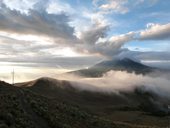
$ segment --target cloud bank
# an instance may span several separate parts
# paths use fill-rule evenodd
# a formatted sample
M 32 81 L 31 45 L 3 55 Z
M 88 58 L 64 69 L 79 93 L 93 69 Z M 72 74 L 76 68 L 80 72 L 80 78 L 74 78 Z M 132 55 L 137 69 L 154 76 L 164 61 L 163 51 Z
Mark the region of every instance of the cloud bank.
M 54 77 L 61 80 L 67 80 L 72 81 L 72 86 L 73 86 L 82 90 L 94 91 L 108 93 L 114 93 L 119 94 L 119 92 L 132 92 L 137 88 L 143 88 L 143 86 L 145 90 L 142 90 L 148 92 L 146 91 L 152 92 L 162 97 L 170 98 L 170 86 L 169 88 L 170 80 L 169 82 L 170 75 L 169 73 L 165 73 L 162 75 L 163 73 L 161 72 L 154 72 L 153 74 L 145 75 L 146 76 L 141 75 L 137 75 L 134 73 L 128 73 L 124 71 L 110 71 L 105 74 L 103 74 L 103 77 L 97 78 L 85 78 L 78 76 L 71 74 L 73 75 L 66 75 Z

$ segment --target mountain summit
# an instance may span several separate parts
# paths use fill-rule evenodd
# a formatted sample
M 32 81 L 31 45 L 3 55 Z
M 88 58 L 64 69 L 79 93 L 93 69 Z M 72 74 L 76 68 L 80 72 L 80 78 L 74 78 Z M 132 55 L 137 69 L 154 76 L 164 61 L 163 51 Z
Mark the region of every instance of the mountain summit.
M 134 72 L 137 74 L 146 74 L 153 71 L 155 69 L 151 67 L 150 67 L 140 63 L 141 62 L 137 62 L 132 60 L 128 58 L 123 58 L 125 59 L 116 59 L 104 61 L 93 66 L 87 69 L 83 69 L 71 72 L 72 73 L 77 74 L 82 76 L 91 77 L 100 77 L 105 73 L 111 70 L 121 71 Z

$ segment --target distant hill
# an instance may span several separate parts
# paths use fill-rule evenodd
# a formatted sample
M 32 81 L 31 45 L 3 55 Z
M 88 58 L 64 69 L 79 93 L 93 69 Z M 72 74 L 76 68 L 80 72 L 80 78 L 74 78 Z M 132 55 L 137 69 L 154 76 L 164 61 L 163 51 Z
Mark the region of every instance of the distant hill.
M 77 74 L 82 76 L 91 77 L 100 77 L 105 73 L 111 70 L 116 70 L 116 71 L 118 70 L 130 72 L 133 72 L 137 74 L 146 74 L 151 72 L 155 70 L 157 68 L 153 68 L 132 60 L 127 58 L 121 60 L 117 59 L 112 60 L 104 61 L 93 66 L 87 69 L 84 69 L 70 72 L 70 73 Z

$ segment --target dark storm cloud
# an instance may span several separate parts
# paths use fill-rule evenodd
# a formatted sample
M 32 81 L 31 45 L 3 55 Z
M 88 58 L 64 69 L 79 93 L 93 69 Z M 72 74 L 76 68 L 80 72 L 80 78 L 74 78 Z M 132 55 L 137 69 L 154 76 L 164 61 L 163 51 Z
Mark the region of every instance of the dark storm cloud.
M 129 32 L 129 33 L 116 36 L 112 36 L 110 39 L 103 43 L 102 42 L 97 44 L 95 47 L 96 51 L 97 51 L 103 55 L 108 56 L 106 57 L 111 57 L 111 59 L 114 55 L 118 55 L 117 54 L 122 52 L 122 51 L 121 47 L 126 43 L 133 40 L 134 36 L 135 33 L 133 32 Z
M 69 23 L 69 17 L 64 14 L 49 14 L 44 10 L 39 11 L 35 10 L 29 10 L 29 12 L 27 15 L 15 10 L 11 10 L 4 5 L 3 5 L 1 9 L 0 10 L 0 31 L 3 31 L 11 33 L 23 34 L 40 35 L 50 37 L 54 39 L 58 38 L 63 40 L 64 39 L 66 40 L 75 39 L 75 36 L 73 35 L 74 31 L 74 28 L 70 26 L 69 27 L 68 21 Z
M 84 43 L 83 46 L 84 49 L 88 50 L 89 53 L 97 53 L 104 56 L 111 57 L 116 54 L 120 52 L 121 52 L 121 47 L 126 43 L 133 40 L 135 33 L 136 32 L 130 32 L 125 34 L 113 36 L 109 38 L 107 38 L 107 34 L 106 34 L 109 29 L 109 26 L 107 25 L 94 24 L 93 27 L 86 31 L 82 33 L 80 40 L 81 41 Z
M 86 49 L 84 50 L 87 51 L 90 53 L 96 53 L 100 52 L 96 49 L 96 42 L 101 38 L 102 38 L 106 37 L 106 33 L 109 27 L 110 26 L 105 25 L 107 26 L 102 26 L 95 24 L 94 23 L 93 27 L 88 29 L 88 30 L 81 33 L 81 38 L 78 40 L 81 42 L 83 42 L 81 46 L 78 48 L 82 49 Z
M 83 40 L 85 44 L 90 44 L 94 45 L 95 43 L 96 42 L 97 42 L 99 38 L 104 38 L 106 35 L 107 29 L 108 31 L 109 26 L 99 26 L 101 25 L 97 26 L 99 25 L 94 25 L 92 28 L 87 31 L 86 31 L 82 33 L 82 38 L 81 36 L 82 42 Z

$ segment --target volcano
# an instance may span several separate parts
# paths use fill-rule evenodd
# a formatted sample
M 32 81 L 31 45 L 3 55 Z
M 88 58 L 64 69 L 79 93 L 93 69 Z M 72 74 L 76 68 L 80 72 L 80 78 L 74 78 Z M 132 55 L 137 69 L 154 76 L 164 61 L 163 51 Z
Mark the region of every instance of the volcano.
M 130 73 L 134 72 L 134 73 L 138 74 L 142 74 L 144 75 L 148 73 L 152 72 L 157 69 L 156 68 L 150 67 L 143 64 L 139 62 L 134 61 L 128 58 L 123 58 L 125 59 L 116 59 L 105 61 L 104 61 L 93 66 L 87 69 L 83 69 L 75 71 L 69 72 L 71 73 L 87 77 L 100 77 L 105 73 L 111 70 L 120 71 L 126 71 Z

